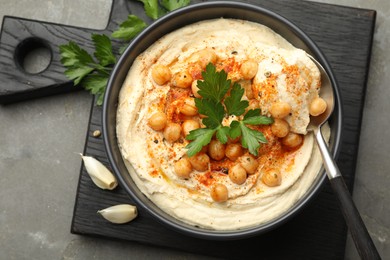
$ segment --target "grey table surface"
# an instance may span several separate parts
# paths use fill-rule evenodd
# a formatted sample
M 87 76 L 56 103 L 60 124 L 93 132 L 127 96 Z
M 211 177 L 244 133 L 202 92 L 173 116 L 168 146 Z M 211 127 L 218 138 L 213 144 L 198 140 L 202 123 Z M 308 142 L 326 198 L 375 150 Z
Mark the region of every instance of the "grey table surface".
M 38 99 L 6 106 L 0 106 L 0 260 L 9 259 L 197 259 L 206 257 L 130 242 L 88 237 L 70 234 L 70 229 L 81 162 L 78 152 L 83 151 L 91 106 L 91 96 L 83 91 Z M 374 37 L 371 65 L 363 117 L 353 198 L 383 259 L 390 259 L 390 178 L 387 172 L 390 168 L 390 130 L 390 123 L 388 111 L 390 111 L 390 0 L 320 0 L 320 2 L 377 10 L 377 19 Z M 0 0 L 0 18 L 7 15 L 96 29 L 104 29 L 108 20 L 112 0 L 20 0 L 14 1 Z M 352 241 L 348 236 L 345 259 L 359 259 Z

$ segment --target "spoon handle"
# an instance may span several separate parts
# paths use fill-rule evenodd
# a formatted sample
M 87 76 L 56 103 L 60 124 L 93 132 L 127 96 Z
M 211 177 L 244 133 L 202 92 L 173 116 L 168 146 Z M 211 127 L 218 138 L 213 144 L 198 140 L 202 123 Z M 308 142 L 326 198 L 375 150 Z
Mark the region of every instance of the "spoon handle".
M 368 259 L 373 260 L 381 258 L 373 242 L 361 217 L 353 201 L 352 197 L 336 164 L 331 156 L 321 133 L 320 128 L 315 131 L 315 135 L 324 163 L 324 165 L 332 187 L 339 201 L 341 209 L 354 242 L 361 259 Z

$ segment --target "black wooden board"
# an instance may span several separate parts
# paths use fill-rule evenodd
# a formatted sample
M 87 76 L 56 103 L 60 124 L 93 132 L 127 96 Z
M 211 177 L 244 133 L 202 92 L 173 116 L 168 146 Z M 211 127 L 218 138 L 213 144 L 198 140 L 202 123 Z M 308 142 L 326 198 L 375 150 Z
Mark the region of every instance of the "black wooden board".
M 94 235 L 129 240 L 207 255 L 225 258 L 243 259 L 247 257 L 257 256 L 263 259 L 343 259 L 345 248 L 347 229 L 334 195 L 328 183 L 324 187 L 317 197 L 298 215 L 286 224 L 264 235 L 238 241 L 210 241 L 191 238 L 167 229 L 153 219 L 141 209 L 139 218 L 128 224 L 119 226 L 107 223 L 95 213 L 98 209 L 119 203 L 133 203 L 122 188 L 112 191 L 101 191 L 92 184 L 84 169 L 81 172 L 72 226 L 72 233 Z M 300 1 L 275 1 L 259 1 L 255 3 L 278 12 L 293 21 L 312 37 L 322 49 L 330 62 L 340 85 L 343 102 L 344 117 L 343 138 L 341 152 L 337 162 L 349 188 L 352 190 L 360 130 L 362 112 L 366 87 L 374 25 L 376 12 L 371 10 L 366 10 Z M 93 131 L 101 128 L 101 108 L 94 106 L 92 112 L 89 133 L 86 144 L 85 153 L 94 156 L 107 163 L 102 140 L 90 136 Z
M 347 230 L 344 220 L 339 210 L 336 198 L 327 182 L 316 198 L 302 211 L 290 221 L 271 232 L 252 238 L 236 241 L 210 241 L 192 238 L 167 229 L 140 208 L 139 217 L 129 224 L 117 225 L 109 223 L 97 214 L 97 210 L 120 203 L 134 203 L 121 187 L 111 191 L 103 191 L 94 185 L 82 165 L 77 191 L 71 229 L 72 233 L 133 241 L 158 246 L 166 247 L 204 255 L 235 259 L 242 259 L 253 257 L 264 259 L 343 259 L 344 255 Z M 284 16 L 294 22 L 316 42 L 326 55 L 335 73 L 340 86 L 343 101 L 344 119 L 342 146 L 337 162 L 350 190 L 353 186 L 361 122 L 376 14 L 374 10 L 368 10 L 295 0 L 260 0 L 247 2 L 268 8 Z M 8 103 L 38 96 L 42 96 L 71 90 L 70 85 L 62 75 L 63 69 L 59 62 L 58 45 L 74 40 L 86 49 L 91 49 L 90 34 L 93 30 L 39 22 L 5 16 L 0 41 L 0 103 Z M 15 46 L 28 37 L 44 38 L 51 48 L 53 61 L 46 71 L 37 75 L 30 75 L 20 70 L 15 64 Z M 95 157 L 109 166 L 102 138 L 92 137 L 93 130 L 101 130 L 101 108 L 92 104 L 92 109 L 84 153 Z M 105 32 L 110 32 L 131 13 L 144 17 L 141 3 L 123 0 L 115 0 L 113 4 L 109 23 Z

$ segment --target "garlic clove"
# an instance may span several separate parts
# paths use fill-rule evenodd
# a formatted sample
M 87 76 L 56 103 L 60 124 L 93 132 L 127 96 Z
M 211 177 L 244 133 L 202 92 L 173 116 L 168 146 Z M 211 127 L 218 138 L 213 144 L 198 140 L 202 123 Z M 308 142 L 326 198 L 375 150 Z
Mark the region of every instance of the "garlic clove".
M 101 215 L 107 220 L 113 223 L 118 224 L 123 224 L 131 221 L 135 218 L 136 218 L 138 214 L 136 206 L 131 205 L 127 204 L 120 204 L 118 205 L 112 206 L 105 209 L 100 210 L 96 213 L 98 213 Z
M 91 178 L 92 180 L 99 188 L 104 189 L 112 190 L 117 187 L 118 183 L 115 177 L 101 162 L 94 158 L 90 156 L 85 156 L 81 154 L 80 154 L 84 163 L 87 172 Z

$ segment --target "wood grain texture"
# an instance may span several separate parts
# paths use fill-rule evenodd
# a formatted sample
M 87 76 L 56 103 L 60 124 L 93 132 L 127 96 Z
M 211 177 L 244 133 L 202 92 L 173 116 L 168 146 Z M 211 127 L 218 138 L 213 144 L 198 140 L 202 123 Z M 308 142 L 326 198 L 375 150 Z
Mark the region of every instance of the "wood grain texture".
M 241 259 L 255 256 L 262 259 L 343 259 L 345 246 L 347 229 L 336 199 L 328 181 L 316 198 L 311 201 L 307 207 L 287 223 L 270 232 L 260 236 L 238 241 L 207 241 L 186 236 L 167 229 L 140 208 L 139 217 L 129 224 L 117 225 L 109 223 L 97 214 L 97 210 L 120 203 L 134 203 L 121 187 L 111 191 L 100 190 L 92 182 L 82 165 L 76 197 L 71 232 L 77 234 L 97 236 L 133 241 L 229 259 Z M 341 151 L 337 162 L 349 189 L 352 191 L 356 162 L 361 121 L 375 20 L 375 11 L 294 0 L 261 0 L 247 2 L 268 8 L 290 19 L 311 37 L 323 51 L 333 68 L 340 86 L 343 102 L 343 109 L 345 113 Z M 64 69 L 59 62 L 58 46 L 73 40 L 88 50 L 92 48 L 90 34 L 96 30 L 59 25 L 10 17 L 5 17 L 0 42 L 0 103 L 16 102 L 25 99 L 74 90 L 74 86 L 63 77 Z M 27 74 L 16 67 L 13 56 L 17 45 L 28 37 L 37 37 L 46 39 L 53 52 L 53 60 L 48 69 L 37 75 Z M 101 108 L 92 104 L 92 109 L 84 153 L 95 157 L 109 167 L 105 149 L 101 137 L 95 138 L 92 134 L 94 130 L 101 130 Z M 141 3 L 124 0 L 114 0 L 109 22 L 106 29 L 99 33 L 110 33 L 132 12 L 150 22 L 144 15 Z

